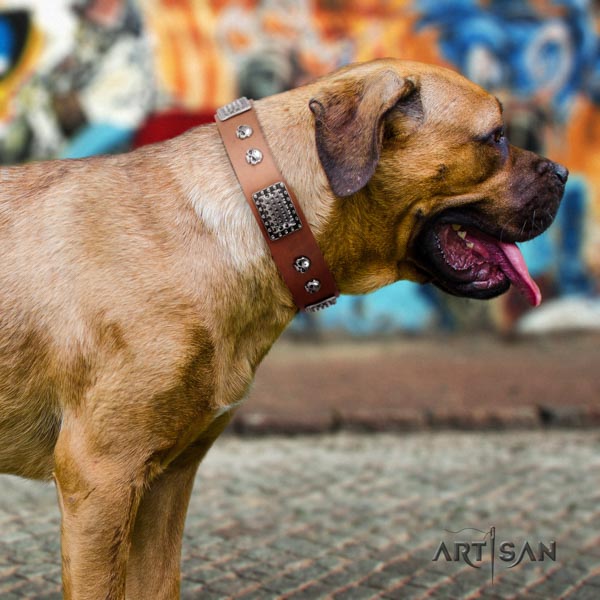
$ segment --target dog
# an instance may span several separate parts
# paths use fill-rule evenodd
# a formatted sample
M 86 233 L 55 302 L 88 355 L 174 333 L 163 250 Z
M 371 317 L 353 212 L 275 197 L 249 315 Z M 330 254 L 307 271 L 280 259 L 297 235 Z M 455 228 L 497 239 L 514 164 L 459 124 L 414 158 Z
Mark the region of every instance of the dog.
M 197 467 L 244 397 L 260 361 L 297 312 L 237 180 L 215 125 L 206 125 L 174 139 L 126 154 L 80 160 L 43 162 L 1 169 L 0 239 L 0 470 L 25 477 L 55 480 L 61 512 L 61 547 L 64 596 L 68 599 L 178 598 L 181 542 L 186 512 Z M 540 296 L 514 243 L 535 237 L 550 225 L 559 205 L 568 175 L 565 167 L 509 144 L 503 132 L 502 108 L 496 98 L 454 72 L 439 67 L 389 58 L 347 67 L 306 86 L 255 102 L 255 109 L 275 161 L 295 194 L 341 293 L 362 294 L 402 279 L 433 283 L 449 293 L 474 298 L 491 298 L 514 284 L 536 305 Z

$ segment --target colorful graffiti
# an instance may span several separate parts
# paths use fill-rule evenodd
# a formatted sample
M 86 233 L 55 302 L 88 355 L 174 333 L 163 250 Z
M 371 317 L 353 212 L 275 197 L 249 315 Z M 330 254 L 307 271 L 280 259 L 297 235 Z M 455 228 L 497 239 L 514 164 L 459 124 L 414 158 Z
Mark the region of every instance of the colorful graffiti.
M 4 165 L 33 159 L 40 160 L 59 156 L 72 158 L 125 149 L 148 112 L 154 105 L 154 74 L 151 51 L 136 4 L 125 0 L 70 1 L 15 0 L 11 2 L 0 2 L 0 60 L 5 68 L 0 73 L 0 158 Z
M 140 0 L 0 0 L 0 162 L 7 163 L 58 156 L 73 157 L 121 150 L 130 146 L 175 135 L 190 125 L 211 121 L 215 108 L 238 95 L 260 98 L 298 85 L 350 62 L 390 55 L 440 64 L 459 70 L 497 95 L 505 106 L 508 134 L 514 143 L 548 155 L 568 165 L 572 174 L 557 222 L 546 235 L 522 246 L 532 272 L 539 280 L 546 297 L 550 325 L 561 320 L 555 316 L 576 306 L 596 316 L 600 275 L 600 163 L 600 58 L 598 30 L 599 3 L 586 0 Z M 402 282 L 365 297 L 343 297 L 337 306 L 311 319 L 299 318 L 293 327 L 299 333 L 339 329 L 357 335 L 446 328 L 461 329 L 472 323 L 498 329 L 512 329 L 530 318 L 513 294 L 489 303 L 474 303 L 445 296 L 433 289 Z M 544 306 L 536 311 L 542 323 Z

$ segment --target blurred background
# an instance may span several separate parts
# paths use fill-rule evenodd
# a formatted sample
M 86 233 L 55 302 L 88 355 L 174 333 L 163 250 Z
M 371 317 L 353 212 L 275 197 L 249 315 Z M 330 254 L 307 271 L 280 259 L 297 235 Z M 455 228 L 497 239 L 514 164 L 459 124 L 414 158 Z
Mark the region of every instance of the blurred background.
M 193 497 L 184 549 L 185 599 L 213 590 L 207 597 L 243 597 L 244 568 L 255 587 L 267 580 L 266 598 L 298 587 L 307 599 L 358 581 L 355 598 L 372 597 L 362 586 L 373 569 L 388 598 L 594 598 L 598 597 L 600 436 L 600 310 L 600 0 L 0 0 L 0 164 L 119 152 L 174 136 L 190 127 L 211 122 L 216 108 L 243 94 L 255 99 L 297 86 L 350 62 L 388 56 L 438 63 L 461 72 L 502 99 L 510 141 L 566 164 L 571 174 L 558 217 L 549 231 L 521 248 L 544 297 L 541 307 L 531 311 L 512 291 L 495 301 L 477 302 L 447 296 L 430 287 L 401 282 L 364 297 L 341 297 L 337 305 L 313 316 L 300 315 L 259 368 L 251 397 L 238 412 L 230 430 L 241 435 L 338 433 L 342 435 L 257 440 L 224 437 L 200 471 L 203 489 Z M 4 477 L 0 479 L 0 595 L 45 599 L 50 588 L 59 596 L 58 513 L 54 490 Z M 449 566 L 432 567 L 431 556 L 445 530 L 494 525 L 511 539 L 559 539 L 560 564 L 527 564 L 520 576 L 513 571 L 486 596 L 477 591 L 487 575 L 460 573 L 458 581 L 448 580 Z M 352 432 L 424 432 L 370 437 Z M 312 596 L 305 580 L 322 578 Z M 294 569 L 276 583 L 267 582 L 285 569 Z M 476 430 L 433 434 L 438 429 Z M 520 430 L 494 434 L 487 429 Z
M 518 295 L 510 293 L 497 301 L 481 303 L 452 298 L 433 288 L 402 282 L 365 297 L 343 297 L 337 306 L 313 317 L 299 316 L 287 336 L 313 338 L 339 334 L 354 337 L 481 330 L 505 333 L 600 329 L 600 223 L 600 49 L 598 33 L 600 2 L 581 0 L 0 0 L 0 163 L 9 164 L 59 157 L 78 157 L 122 151 L 177 135 L 192 126 L 212 121 L 215 108 L 242 94 L 257 99 L 296 86 L 350 62 L 392 56 L 437 63 L 456 69 L 500 97 L 504 104 L 510 141 L 565 163 L 572 173 L 558 219 L 549 232 L 522 247 L 531 271 L 542 289 L 545 301 L 541 308 L 530 313 Z
M 600 423 L 600 379 L 594 369 L 600 358 L 600 41 L 600 1 L 577 0 L 0 0 L 0 162 L 6 164 L 120 152 L 172 137 L 193 126 L 212 122 L 216 108 L 243 94 L 256 99 L 297 86 L 348 63 L 389 56 L 432 62 L 457 70 L 497 95 L 504 104 L 509 140 L 567 165 L 571 174 L 558 217 L 548 232 L 521 246 L 531 272 L 543 291 L 543 306 L 531 311 L 518 294 L 511 291 L 495 301 L 482 302 L 450 297 L 433 287 L 400 282 L 367 296 L 343 296 L 336 306 L 315 315 L 299 315 L 259 370 L 255 390 L 233 424 L 240 431 L 259 432 L 328 431 L 343 426 L 366 428 L 468 427 Z

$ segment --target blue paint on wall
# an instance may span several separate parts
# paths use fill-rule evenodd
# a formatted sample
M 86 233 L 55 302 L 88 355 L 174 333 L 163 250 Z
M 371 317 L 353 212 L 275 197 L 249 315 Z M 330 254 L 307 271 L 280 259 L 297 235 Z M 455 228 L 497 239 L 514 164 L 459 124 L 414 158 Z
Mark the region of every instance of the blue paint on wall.
M 437 318 L 434 304 L 423 292 L 423 287 L 411 282 L 402 281 L 365 296 L 342 296 L 338 301 L 337 305 L 318 314 L 317 319 L 318 326 L 325 330 L 343 330 L 355 335 L 387 334 L 400 331 L 421 331 L 432 326 Z

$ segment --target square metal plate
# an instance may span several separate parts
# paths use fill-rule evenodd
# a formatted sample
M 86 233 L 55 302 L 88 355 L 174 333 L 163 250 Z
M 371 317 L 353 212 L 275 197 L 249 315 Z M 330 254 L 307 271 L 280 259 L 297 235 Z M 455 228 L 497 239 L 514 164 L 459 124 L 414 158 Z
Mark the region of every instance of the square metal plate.
M 273 241 L 280 239 L 302 228 L 302 224 L 286 187 L 283 182 L 277 182 L 253 194 L 253 199 L 269 238 Z

